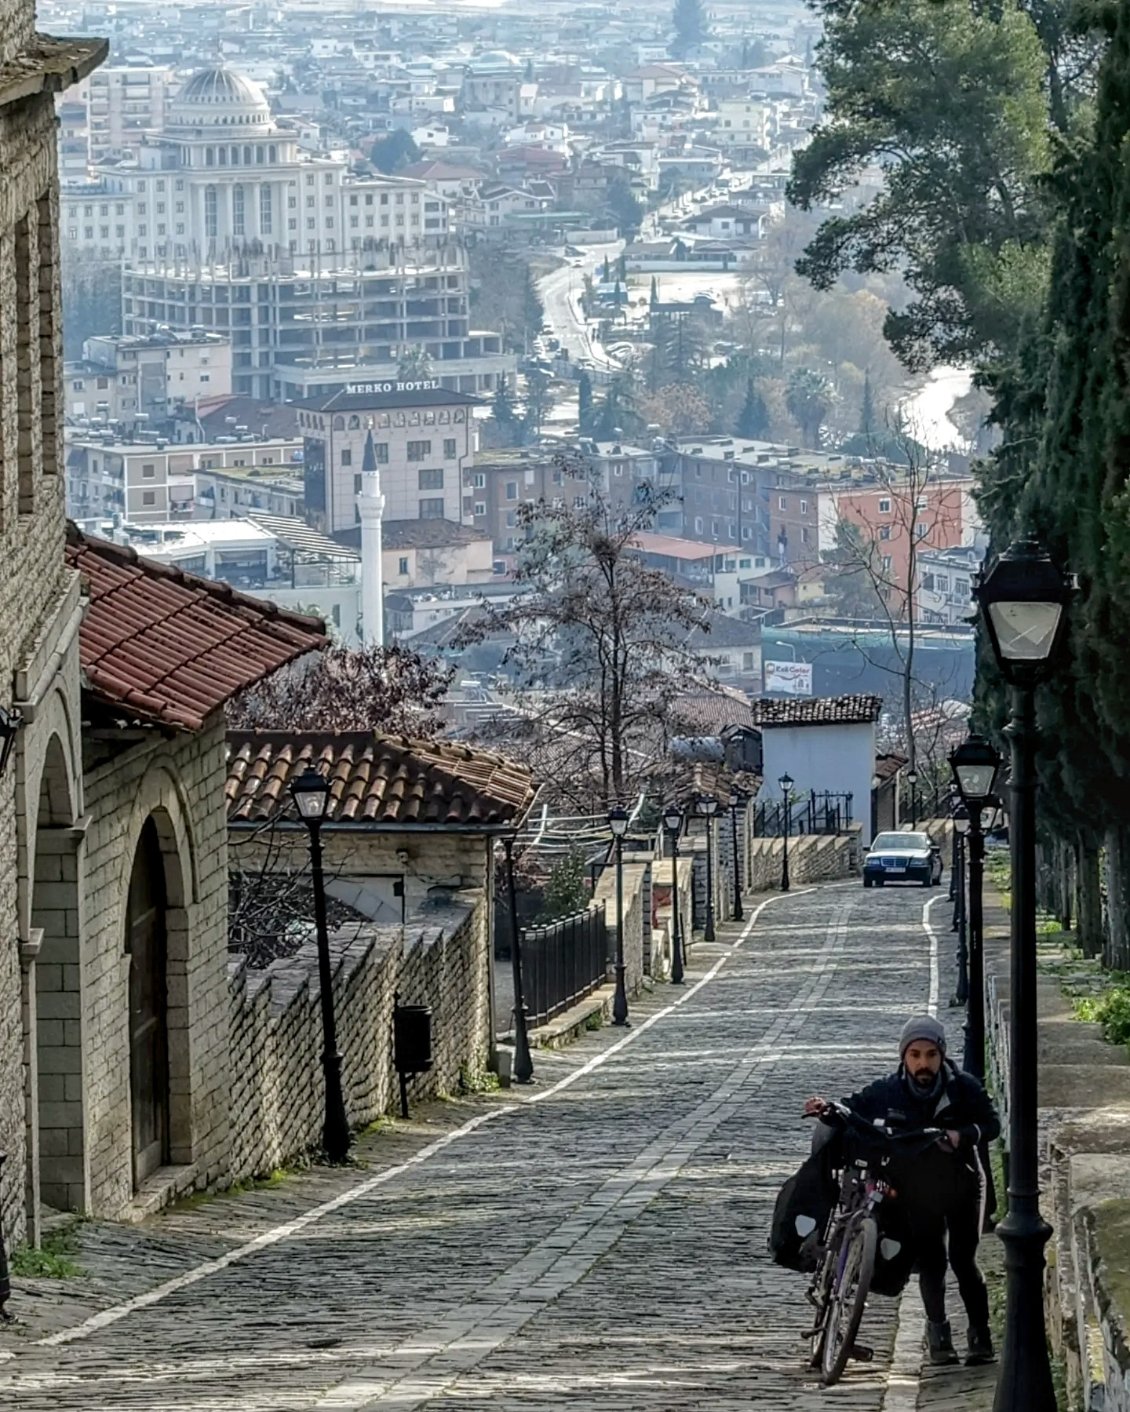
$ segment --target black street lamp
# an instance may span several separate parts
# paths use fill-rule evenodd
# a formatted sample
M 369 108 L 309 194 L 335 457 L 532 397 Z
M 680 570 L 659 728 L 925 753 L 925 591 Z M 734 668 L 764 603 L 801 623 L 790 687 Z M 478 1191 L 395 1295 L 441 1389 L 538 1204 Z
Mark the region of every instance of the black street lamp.
M 671 852 L 673 953 L 672 957 L 671 982 L 680 985 L 684 979 L 684 951 L 680 928 L 678 867 L 679 855 L 678 842 L 683 823 L 683 815 L 677 804 L 671 802 L 664 811 L 663 824 L 670 838 Z
M 624 936 L 623 871 L 623 839 L 629 824 L 629 814 L 620 805 L 609 809 L 607 817 L 615 845 L 616 867 L 617 927 L 615 975 L 615 990 L 612 1013 L 613 1025 L 626 1026 L 628 1022 L 628 1005 L 625 978 Z
M 911 823 L 913 829 L 917 827 L 918 802 L 917 795 L 917 784 L 918 776 L 916 770 L 912 769 L 907 772 L 907 780 L 910 786 L 911 796 Z
M 985 1039 L 983 941 L 983 883 L 985 848 L 984 841 L 983 812 L 994 799 L 1001 758 L 992 744 L 980 736 L 972 734 L 949 754 L 950 764 L 957 789 L 969 815 L 968 868 L 969 991 L 963 1068 L 979 1079 L 984 1079 Z
M 289 786 L 298 814 L 308 829 L 318 954 L 320 1000 L 323 1035 L 322 1063 L 324 1074 L 325 1105 L 322 1144 L 326 1157 L 331 1164 L 340 1165 L 347 1160 L 350 1144 L 350 1134 L 344 1099 L 342 1079 L 342 1057 L 337 1047 L 336 1026 L 329 947 L 322 851 L 320 830 L 329 804 L 330 784 L 324 776 L 308 766 Z
M 974 594 L 1000 673 L 1011 687 L 1010 754 L 1011 933 L 1009 1158 L 1009 1210 L 997 1231 L 1004 1243 L 1007 1280 L 1005 1336 L 993 1412 L 1055 1412 L 1056 1400 L 1052 1381 L 1043 1306 L 1044 1248 L 1052 1232 L 1039 1210 L 1037 1065 L 1035 815 L 1035 689 L 1048 673 L 1067 626 L 1065 610 L 1073 591 L 1072 581 L 1033 539 L 1014 542 L 988 571 L 978 576 Z
M 790 890 L 789 862 L 789 842 L 791 815 L 791 793 L 794 783 L 793 779 L 786 772 L 779 780 L 779 785 L 782 791 L 784 820 L 783 825 L 783 855 L 781 885 L 781 890 L 786 892 Z
M 702 795 L 695 802 L 696 812 L 706 820 L 707 855 L 707 878 L 704 940 L 708 943 L 715 942 L 714 895 L 713 868 L 713 822 L 718 810 L 718 800 L 712 795 Z
M 959 802 L 953 812 L 953 827 L 958 846 L 958 873 L 956 889 L 956 908 L 958 943 L 957 954 L 958 973 L 955 1000 L 958 1005 L 966 1005 L 969 995 L 969 966 L 966 897 L 967 860 L 966 839 L 971 823 L 969 812 L 964 804 Z
M 503 837 L 503 843 L 506 861 L 508 898 L 510 916 L 514 1035 L 515 1039 L 513 1070 L 513 1080 L 520 1084 L 527 1084 L 533 1080 L 533 1067 L 529 1040 L 522 968 L 521 937 L 517 906 L 513 853 L 514 837 Z
M 729 805 L 731 821 L 732 847 L 734 879 L 733 919 L 737 921 L 744 920 L 741 884 L 741 855 L 739 851 L 737 821 L 738 813 L 744 799 L 738 790 L 732 789 L 729 798 Z

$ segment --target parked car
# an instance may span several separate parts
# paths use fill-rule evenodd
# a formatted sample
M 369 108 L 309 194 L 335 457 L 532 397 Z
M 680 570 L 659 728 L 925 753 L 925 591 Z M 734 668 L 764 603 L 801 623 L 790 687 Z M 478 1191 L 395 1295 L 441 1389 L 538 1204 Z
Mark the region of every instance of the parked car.
M 881 833 L 874 839 L 864 860 L 863 873 L 863 884 L 865 888 L 884 885 L 888 882 L 915 882 L 924 887 L 940 884 L 943 868 L 940 849 L 926 833 L 914 831 L 892 831 Z

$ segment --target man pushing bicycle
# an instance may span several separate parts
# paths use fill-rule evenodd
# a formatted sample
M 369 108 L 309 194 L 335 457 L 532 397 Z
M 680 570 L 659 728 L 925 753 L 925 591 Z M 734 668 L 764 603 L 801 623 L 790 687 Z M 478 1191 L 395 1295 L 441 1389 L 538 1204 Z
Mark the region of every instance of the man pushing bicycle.
M 860 1119 L 906 1133 L 935 1127 L 945 1134 L 891 1171 L 898 1187 L 900 1222 L 914 1254 L 927 1321 L 927 1352 L 932 1365 L 958 1363 L 945 1306 L 946 1262 L 952 1268 L 969 1320 L 967 1365 L 994 1361 L 987 1291 L 976 1257 L 982 1224 L 985 1180 L 977 1149 L 1000 1134 L 1000 1120 L 984 1087 L 947 1058 L 944 1026 L 927 1014 L 909 1019 L 900 1034 L 899 1069 L 842 1101 Z M 814 1151 L 834 1140 L 842 1120 L 824 1098 L 812 1097 L 805 1102 L 805 1115 L 821 1117 L 823 1124 L 813 1138 Z

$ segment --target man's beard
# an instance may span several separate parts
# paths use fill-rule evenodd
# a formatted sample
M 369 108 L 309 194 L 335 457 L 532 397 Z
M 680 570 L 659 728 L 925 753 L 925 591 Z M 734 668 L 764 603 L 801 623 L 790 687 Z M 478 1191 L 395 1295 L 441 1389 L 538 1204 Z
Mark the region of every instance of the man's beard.
M 929 1070 L 924 1070 L 912 1075 L 912 1080 L 916 1086 L 925 1089 L 932 1088 L 937 1076 Z

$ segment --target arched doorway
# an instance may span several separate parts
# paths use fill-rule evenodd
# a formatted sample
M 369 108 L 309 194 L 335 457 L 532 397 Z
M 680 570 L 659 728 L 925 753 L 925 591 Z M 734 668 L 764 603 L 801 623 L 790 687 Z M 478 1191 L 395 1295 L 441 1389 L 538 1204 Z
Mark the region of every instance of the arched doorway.
M 156 824 L 152 817 L 145 822 L 134 854 L 127 902 L 125 946 L 130 959 L 129 1001 L 133 1179 L 135 1188 L 169 1159 L 170 1122 L 167 969 L 167 900 L 162 852 Z

